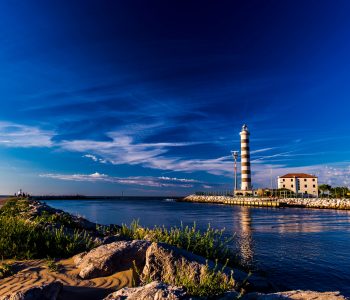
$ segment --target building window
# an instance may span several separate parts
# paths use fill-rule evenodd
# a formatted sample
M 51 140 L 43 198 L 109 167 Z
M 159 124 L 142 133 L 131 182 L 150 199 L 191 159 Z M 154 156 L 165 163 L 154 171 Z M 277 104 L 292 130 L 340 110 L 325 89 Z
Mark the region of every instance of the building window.
M 293 178 L 290 180 L 293 181 Z
M 316 186 L 317 185 L 313 185 L 314 189 Z
M 283 179 L 283 183 L 285 180 L 286 179 Z
M 307 188 L 307 185 L 305 185 L 305 188 Z
M 315 181 L 315 178 L 313 178 L 313 181 Z
M 308 179 L 304 179 L 305 183 L 307 180 Z
M 285 188 L 285 185 L 283 185 L 283 188 Z
M 295 186 L 292 184 L 291 187 L 292 188 Z

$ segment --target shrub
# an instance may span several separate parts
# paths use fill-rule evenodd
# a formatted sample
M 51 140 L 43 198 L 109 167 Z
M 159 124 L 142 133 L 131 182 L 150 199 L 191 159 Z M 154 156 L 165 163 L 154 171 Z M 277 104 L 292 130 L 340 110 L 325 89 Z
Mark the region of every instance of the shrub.
M 202 232 L 196 228 L 196 223 L 191 227 L 182 225 L 179 227 L 172 227 L 168 229 L 163 226 L 156 226 L 151 229 L 142 227 L 140 226 L 138 221 L 133 221 L 130 226 L 123 225 L 119 232 L 122 237 L 130 239 L 147 239 L 156 242 L 163 242 L 205 257 L 212 260 L 218 260 L 223 263 L 228 263 L 230 265 L 235 265 L 239 264 L 238 255 L 230 247 L 235 237 L 223 237 L 224 231 L 211 228 L 209 224 L 206 231 Z

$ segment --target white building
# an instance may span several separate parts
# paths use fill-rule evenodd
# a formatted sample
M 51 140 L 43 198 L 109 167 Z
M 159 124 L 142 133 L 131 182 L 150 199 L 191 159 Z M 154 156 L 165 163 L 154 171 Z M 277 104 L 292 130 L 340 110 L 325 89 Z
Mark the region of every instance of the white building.
M 316 176 L 303 173 L 291 173 L 283 176 L 278 177 L 278 188 L 281 189 L 287 189 L 292 191 L 296 194 L 300 194 L 311 195 L 315 197 L 319 196 L 318 195 L 318 179 Z

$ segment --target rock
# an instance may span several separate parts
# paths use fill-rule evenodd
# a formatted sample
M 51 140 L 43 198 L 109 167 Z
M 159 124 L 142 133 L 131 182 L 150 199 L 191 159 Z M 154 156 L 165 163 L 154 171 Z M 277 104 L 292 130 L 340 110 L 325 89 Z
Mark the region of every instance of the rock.
M 108 276 L 121 271 L 127 270 L 133 267 L 133 261 L 141 271 L 145 262 L 146 251 L 150 245 L 150 242 L 138 240 L 134 240 L 132 241 L 120 241 L 100 246 L 92 250 L 86 254 L 78 257 L 75 257 L 76 265 L 80 270 L 79 276 L 84 279 L 88 279 L 105 276 Z
M 216 300 L 232 300 L 239 299 L 239 295 L 240 295 L 238 292 L 234 291 L 229 291 L 221 295 L 215 297 Z
M 0 299 L 1 300 L 54 300 L 58 299 L 59 294 L 62 289 L 63 285 L 61 282 L 56 281 L 46 285 L 39 286 L 35 286 L 22 291 L 13 293 L 12 295 L 8 295 L 1 298 Z
M 83 252 L 78 254 L 74 256 L 72 257 L 74 258 L 72 258 L 75 265 L 77 266 L 81 263 L 83 258 L 85 257 L 88 252 Z
M 206 272 L 206 263 L 210 269 L 214 269 L 216 267 L 214 262 L 206 260 L 205 258 L 194 254 L 185 250 L 174 247 L 164 243 L 153 243 L 148 249 L 146 253 L 146 263 L 141 278 L 144 282 L 151 280 L 155 280 L 169 282 L 175 285 L 175 272 L 176 268 L 188 269 L 189 271 L 187 275 L 196 282 L 199 282 Z M 271 291 L 271 286 L 266 279 L 253 275 L 248 278 L 247 286 L 244 286 L 245 290 L 264 291 Z M 231 276 L 231 272 L 233 271 L 233 278 L 235 282 L 235 289 L 239 289 L 242 282 L 247 279 L 248 274 L 239 270 L 233 270 L 229 268 L 225 268 L 224 271 L 225 276 Z M 221 270 L 223 266 L 217 266 L 217 269 Z
M 162 243 L 153 243 L 148 249 L 146 253 L 146 263 L 142 273 L 141 279 L 145 282 L 152 280 L 163 281 L 176 285 L 176 270 L 185 270 L 187 276 L 196 282 L 200 282 L 200 280 L 207 272 L 206 262 L 209 268 L 215 268 L 215 263 L 208 261 L 204 258 L 182 249 Z M 225 273 L 223 276 L 227 276 Z
M 252 293 L 247 294 L 240 300 L 298 300 L 345 300 L 347 299 L 338 292 L 326 292 L 306 291 L 296 290 L 294 291 L 290 291 L 275 293 L 268 294 Z
M 107 296 L 104 300 L 125 300 L 123 299 L 132 300 L 177 300 L 190 299 L 186 294 L 186 293 L 182 288 L 170 286 L 161 282 L 155 281 L 144 286 L 133 288 L 124 288 Z

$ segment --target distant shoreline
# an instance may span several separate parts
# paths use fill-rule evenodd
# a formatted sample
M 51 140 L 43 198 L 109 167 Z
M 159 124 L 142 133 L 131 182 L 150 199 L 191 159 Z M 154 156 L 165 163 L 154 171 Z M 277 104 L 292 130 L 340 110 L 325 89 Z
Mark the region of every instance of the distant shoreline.
M 41 196 L 30 196 L 29 199 L 34 200 L 101 200 L 112 199 L 116 200 L 129 199 L 166 199 L 164 198 L 179 199 L 184 197 L 175 196 L 177 197 L 169 196 L 94 196 L 74 195 L 45 195 Z

